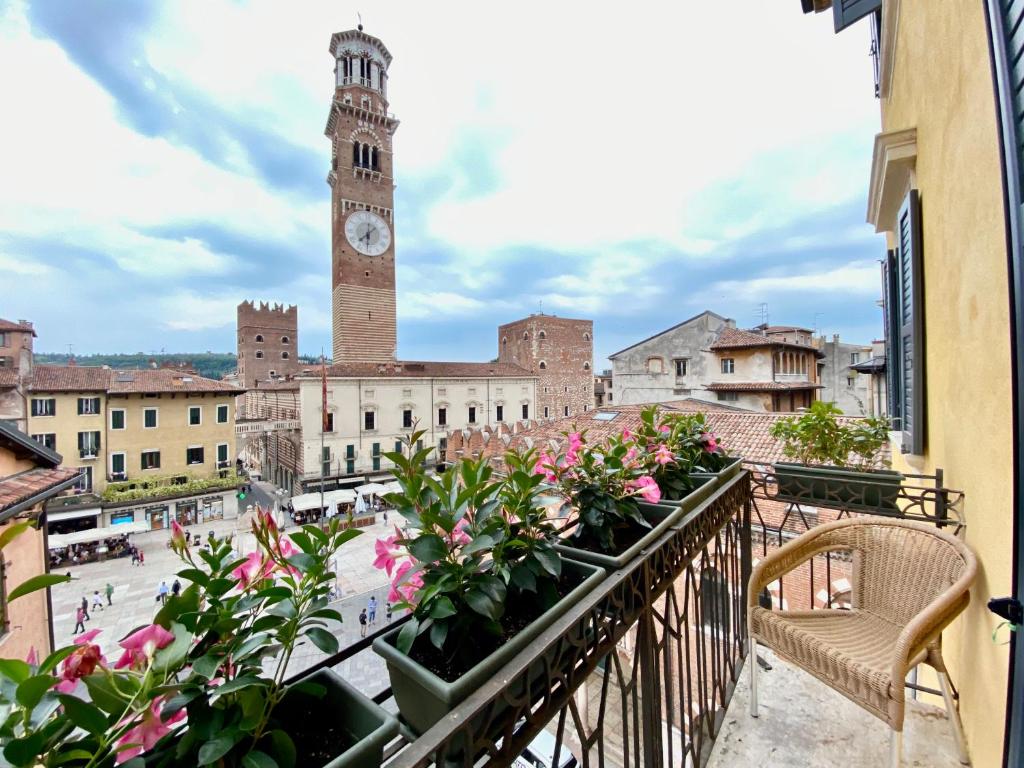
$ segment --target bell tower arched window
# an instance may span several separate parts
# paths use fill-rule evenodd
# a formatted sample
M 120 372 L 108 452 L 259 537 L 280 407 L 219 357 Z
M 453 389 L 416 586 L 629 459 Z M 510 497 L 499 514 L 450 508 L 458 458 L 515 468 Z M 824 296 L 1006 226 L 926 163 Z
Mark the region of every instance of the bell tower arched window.
M 353 142 L 353 167 L 360 167 L 361 155 L 361 145 L 357 142 Z

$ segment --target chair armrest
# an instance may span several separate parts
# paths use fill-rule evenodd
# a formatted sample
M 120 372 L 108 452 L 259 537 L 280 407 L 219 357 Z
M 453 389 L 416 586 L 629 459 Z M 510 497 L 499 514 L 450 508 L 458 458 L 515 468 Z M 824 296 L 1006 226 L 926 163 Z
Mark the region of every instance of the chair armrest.
M 929 644 L 937 638 L 941 633 L 968 605 L 970 598 L 970 586 L 973 579 L 973 573 L 968 579 L 961 578 L 912 618 L 908 624 L 902 629 L 896 641 L 891 672 L 891 683 L 893 687 L 893 698 L 898 698 L 902 696 L 905 678 L 909 671 L 910 662 Z
M 767 555 L 753 568 L 748 584 L 748 609 L 757 606 L 760 593 L 767 585 L 783 576 L 818 554 L 840 550 L 848 551 L 854 548 L 846 541 L 836 541 L 829 535 L 833 529 L 833 524 L 826 524 L 812 529 Z

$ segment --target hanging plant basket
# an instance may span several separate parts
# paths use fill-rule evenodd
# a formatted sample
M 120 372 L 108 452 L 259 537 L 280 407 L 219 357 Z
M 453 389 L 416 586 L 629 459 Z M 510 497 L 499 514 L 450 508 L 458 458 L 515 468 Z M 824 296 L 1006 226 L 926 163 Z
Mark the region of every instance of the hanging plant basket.
M 781 500 L 814 505 L 872 512 L 894 514 L 899 512 L 897 501 L 904 476 L 898 472 L 890 470 L 853 469 L 833 466 L 819 466 L 780 462 L 773 465 L 777 484 L 777 498 Z
M 494 675 L 500 669 L 604 579 L 604 570 L 589 564 L 562 559 L 562 573 L 574 576 L 578 584 L 555 605 L 547 610 L 481 661 L 452 681 L 447 681 L 415 659 L 416 645 L 410 656 L 398 650 L 396 643 L 401 627 L 397 627 L 374 641 L 373 650 L 384 659 L 387 665 L 392 690 L 403 719 L 416 734 L 422 734 L 447 714 Z M 538 677 L 543 673 L 545 659 L 537 659 L 536 664 Z
M 311 768 L 377 768 L 383 761 L 383 749 L 398 733 L 399 725 L 397 719 L 358 691 L 331 669 L 323 669 L 301 680 L 325 687 L 326 691 L 322 698 L 297 690 L 289 691 L 275 711 L 275 716 L 285 731 L 291 734 L 298 750 L 297 764 Z

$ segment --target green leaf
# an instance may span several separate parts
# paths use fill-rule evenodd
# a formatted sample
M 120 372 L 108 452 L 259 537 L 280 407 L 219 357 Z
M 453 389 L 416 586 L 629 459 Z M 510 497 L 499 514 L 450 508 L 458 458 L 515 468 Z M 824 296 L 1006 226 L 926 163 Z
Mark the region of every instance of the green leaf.
M 14 739 L 5 746 L 3 752 L 4 757 L 12 764 L 16 766 L 29 766 L 35 762 L 35 757 L 44 750 L 44 738 L 42 732 L 36 732 L 24 738 Z
M 268 755 L 258 750 L 253 750 L 243 757 L 242 763 L 245 768 L 279 768 L 278 763 Z
M 193 568 L 186 568 L 177 573 L 178 576 L 191 582 L 204 586 L 208 584 L 210 580 L 209 574 L 199 569 Z
M 22 521 L 24 522 L 15 523 L 6 527 L 0 534 L 0 550 L 7 546 L 13 540 L 29 528 L 33 527 L 32 521 Z
M 429 564 L 439 561 L 445 557 L 448 553 L 448 548 L 442 538 L 435 534 L 423 534 L 413 541 L 409 548 L 410 553 L 420 562 Z
M 93 757 L 93 753 L 89 751 L 81 749 L 75 749 L 68 752 L 62 753 L 50 762 L 51 765 L 60 765 L 74 761 L 87 761 Z M 122 764 L 128 768 L 132 768 L 131 762 Z
M 308 680 L 294 684 L 288 687 L 288 692 L 295 692 L 321 699 L 326 694 L 327 688 L 324 686 Z
M 178 623 L 171 623 L 170 630 L 174 636 L 174 640 L 167 646 L 155 653 L 153 660 L 153 668 L 156 673 L 162 674 L 168 671 L 172 671 L 183 664 L 190 648 L 192 637 L 190 632 L 182 625 Z
M 200 587 L 196 584 L 189 584 L 179 596 L 169 596 L 165 604 L 158 612 L 154 619 L 154 623 L 158 624 L 166 629 L 170 629 L 173 623 L 180 620 L 183 615 L 198 612 L 200 603 Z
M 336 654 L 339 648 L 339 643 L 337 637 L 326 630 L 319 627 L 313 627 L 305 633 L 314 644 L 322 651 L 330 655 Z
M 436 619 L 442 619 L 456 614 L 457 612 L 455 607 L 451 600 L 446 596 L 443 595 L 432 603 L 430 611 L 430 617 Z
M 47 657 L 40 665 L 38 669 L 39 674 L 47 673 L 55 669 L 57 665 L 64 659 L 71 655 L 79 646 L 72 645 L 59 649 Z
M 271 636 L 265 633 L 260 633 L 254 635 L 249 638 L 233 652 L 232 656 L 236 661 L 240 661 L 244 659 L 253 651 L 271 642 Z
M 198 689 L 191 689 L 193 690 L 183 691 L 166 702 L 160 711 L 163 718 L 167 718 L 173 715 L 185 707 L 203 692 Z
M 66 574 L 62 575 L 58 574 L 41 574 L 28 579 L 12 590 L 7 597 L 9 603 L 18 598 L 36 591 L 47 588 L 56 584 L 69 582 L 71 577 Z
M 518 564 L 511 570 L 511 582 L 522 591 L 535 591 L 536 587 L 536 576 L 526 565 Z
M 479 590 L 474 589 L 467 592 L 464 598 L 467 604 L 476 612 L 488 618 L 497 619 L 500 614 L 498 608 L 486 594 Z
M 272 615 L 279 616 L 289 619 L 294 618 L 297 614 L 296 608 L 293 599 L 286 599 L 272 606 L 267 612 Z
M 218 656 L 210 655 L 204 655 L 193 662 L 192 667 L 193 671 L 198 675 L 208 679 L 214 677 L 224 658 Z
M 31 677 L 31 669 L 27 663 L 18 659 L 0 659 L 0 674 L 16 683 L 20 683 Z
M 269 682 L 253 676 L 247 675 L 246 676 L 238 677 L 223 684 L 212 691 L 212 697 L 219 697 L 235 691 L 250 687 L 266 687 Z
M 502 605 L 506 599 L 506 588 L 504 583 L 501 579 L 492 576 L 480 580 L 478 584 L 479 588 L 497 605 Z
M 111 714 L 119 714 L 123 713 L 131 696 L 126 697 L 114 688 L 106 674 L 102 673 L 96 673 L 85 677 L 83 681 L 87 687 L 92 702 L 105 711 Z M 129 679 L 127 675 L 115 673 L 122 688 L 133 691 L 132 685 L 127 684 Z
M 230 751 L 236 742 L 236 738 L 232 735 L 223 735 L 207 742 L 200 748 L 198 756 L 198 765 L 208 765 L 218 760 Z
M 473 539 L 469 544 L 462 548 L 461 554 L 467 557 L 482 551 L 486 551 L 493 547 L 495 543 L 494 538 L 486 534 L 482 534 Z
M 41 699 L 44 694 L 57 682 L 57 678 L 50 675 L 43 674 L 31 677 L 20 683 L 17 688 L 16 695 L 17 700 L 25 709 L 30 710 L 34 709 Z
M 558 552 L 552 549 L 537 549 L 534 553 L 536 559 L 549 574 L 556 577 L 560 576 L 562 561 Z
M 289 735 L 285 731 L 278 729 L 269 732 L 268 736 L 271 742 L 273 754 L 280 768 L 294 768 L 296 760 L 296 751 L 294 743 Z
M 307 573 L 315 568 L 319 562 L 317 558 L 312 555 L 304 553 L 297 553 L 285 559 L 293 566 L 303 574 Z
M 429 635 L 431 643 L 438 649 L 442 649 L 447 635 L 449 626 L 448 622 L 435 622 L 431 628 Z
M 57 694 L 67 716 L 78 726 L 90 733 L 97 734 L 105 732 L 108 726 L 108 717 L 96 706 L 69 694 Z
M 334 620 L 339 623 L 343 623 L 343 617 L 336 609 L 324 608 L 315 611 L 310 614 L 310 618 L 322 618 Z
M 419 622 L 414 616 L 404 625 L 396 640 L 396 647 L 403 653 L 408 654 L 418 634 L 419 628 Z
M 289 597 L 292 593 L 289 588 L 282 586 L 273 586 L 259 590 L 255 595 L 256 598 L 263 599 L 284 599 Z

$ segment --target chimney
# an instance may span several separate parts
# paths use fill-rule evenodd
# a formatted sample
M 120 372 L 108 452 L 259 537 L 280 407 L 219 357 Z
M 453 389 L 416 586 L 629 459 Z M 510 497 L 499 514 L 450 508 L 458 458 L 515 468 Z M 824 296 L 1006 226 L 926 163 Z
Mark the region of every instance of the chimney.
M 833 334 L 833 343 L 837 344 L 839 343 L 839 339 L 840 337 L 838 333 L 837 334 Z

